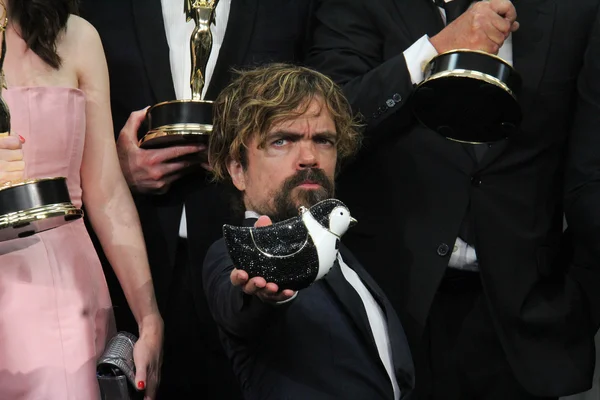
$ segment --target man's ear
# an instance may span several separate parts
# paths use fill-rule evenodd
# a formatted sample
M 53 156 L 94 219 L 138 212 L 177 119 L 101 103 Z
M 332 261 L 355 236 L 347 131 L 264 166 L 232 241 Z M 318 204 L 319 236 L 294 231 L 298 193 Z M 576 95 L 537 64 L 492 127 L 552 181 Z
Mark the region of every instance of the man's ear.
M 246 186 L 245 179 L 245 172 L 242 164 L 238 161 L 230 159 L 227 164 L 227 169 L 230 176 L 235 187 L 240 191 L 244 191 Z

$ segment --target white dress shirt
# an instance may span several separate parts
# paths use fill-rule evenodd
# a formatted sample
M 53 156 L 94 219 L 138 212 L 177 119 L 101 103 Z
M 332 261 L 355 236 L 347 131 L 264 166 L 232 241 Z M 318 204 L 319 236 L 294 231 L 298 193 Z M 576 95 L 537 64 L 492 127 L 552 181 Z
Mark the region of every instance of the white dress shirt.
M 190 39 L 196 23 L 192 20 L 186 23 L 186 16 L 184 12 L 184 0 L 161 0 L 163 17 L 167 42 L 169 46 L 169 56 L 174 88 L 177 99 L 191 99 L 190 77 L 191 73 Z M 205 96 L 216 64 L 221 46 L 224 38 L 229 16 L 231 0 L 220 0 L 216 6 L 214 22 L 211 26 L 211 32 L 213 36 L 213 44 L 206 68 L 205 84 L 202 93 L 202 99 Z M 179 235 L 187 239 L 187 225 L 184 206 L 181 219 Z
M 362 282 L 360 278 L 343 260 L 338 252 L 338 260 L 342 274 L 347 281 L 354 289 L 361 299 L 365 309 L 376 346 L 381 360 L 386 370 L 391 381 L 395 400 L 399 400 L 401 393 L 397 381 L 393 364 L 391 345 L 389 338 L 387 322 L 383 311 L 371 293 Z M 245 218 L 260 218 L 259 214 L 253 211 L 245 211 Z M 297 291 L 291 298 L 281 302 L 275 303 L 278 305 L 286 303 L 296 298 L 299 292 Z
M 355 290 L 361 299 L 364 306 L 379 355 L 391 381 L 395 400 L 399 400 L 401 393 L 397 381 L 393 365 L 391 344 L 389 338 L 387 322 L 383 311 L 369 290 L 365 286 L 356 272 L 347 265 L 338 253 L 338 261 L 343 275 L 348 282 Z
M 415 85 L 419 83 L 424 79 L 424 68 L 429 61 L 439 54 L 429 40 L 428 35 L 424 35 L 406 50 L 403 52 L 412 81 Z M 479 267 L 475 248 L 468 244 L 457 236 L 448 265 L 453 268 L 474 271 L 478 271 Z M 498 56 L 504 60 L 510 65 L 513 66 L 512 36 L 512 32 L 505 41 L 499 50 Z M 445 24 L 446 22 L 446 17 L 444 8 L 438 7 Z M 453 0 L 445 0 L 446 3 Z

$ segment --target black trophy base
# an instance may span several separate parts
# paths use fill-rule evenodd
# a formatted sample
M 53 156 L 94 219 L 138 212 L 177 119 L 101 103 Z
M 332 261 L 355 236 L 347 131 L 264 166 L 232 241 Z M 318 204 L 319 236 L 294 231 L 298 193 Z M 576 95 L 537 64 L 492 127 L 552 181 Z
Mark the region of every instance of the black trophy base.
M 502 59 L 485 53 L 462 50 L 439 55 L 430 62 L 426 68 L 425 79 L 417 88 L 411 99 L 412 110 L 419 121 L 428 128 L 451 140 L 473 144 L 494 142 L 507 138 L 517 132 L 522 118 L 521 108 L 518 103 L 516 94 L 520 88 L 521 81 L 516 71 Z
M 0 189 L 0 242 L 29 236 L 58 227 L 81 218 L 83 214 L 82 210 L 75 207 L 71 202 L 65 177 L 53 178 L 31 180 L 16 184 L 6 185 Z
M 139 146 L 144 149 L 161 148 L 180 145 L 193 144 L 208 144 L 208 139 L 212 131 L 212 123 L 213 101 L 187 100 L 176 100 L 167 102 L 160 103 L 150 108 L 147 113 L 147 119 L 149 127 L 149 131 L 140 139 Z

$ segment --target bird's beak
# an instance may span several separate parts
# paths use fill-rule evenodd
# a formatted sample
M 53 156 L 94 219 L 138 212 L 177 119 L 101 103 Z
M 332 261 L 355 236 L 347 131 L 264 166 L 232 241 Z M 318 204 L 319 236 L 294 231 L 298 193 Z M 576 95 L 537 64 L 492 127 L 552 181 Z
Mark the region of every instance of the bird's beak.
M 358 222 L 355 218 L 351 217 L 350 218 L 350 222 L 349 226 L 352 227 L 358 223 Z

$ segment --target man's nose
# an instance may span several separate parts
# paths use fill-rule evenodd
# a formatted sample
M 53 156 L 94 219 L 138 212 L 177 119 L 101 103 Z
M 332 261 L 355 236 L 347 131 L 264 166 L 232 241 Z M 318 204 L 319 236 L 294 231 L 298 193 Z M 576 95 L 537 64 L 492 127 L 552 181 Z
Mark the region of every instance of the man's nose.
M 313 143 L 304 143 L 300 145 L 298 164 L 299 169 L 313 168 L 318 167 L 318 159 L 315 147 Z

